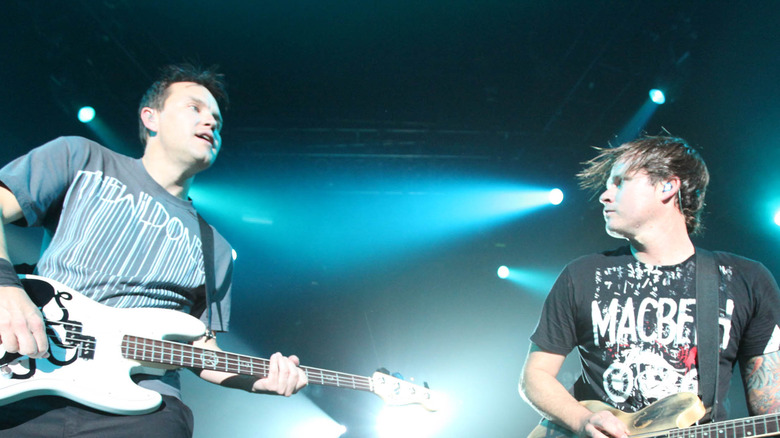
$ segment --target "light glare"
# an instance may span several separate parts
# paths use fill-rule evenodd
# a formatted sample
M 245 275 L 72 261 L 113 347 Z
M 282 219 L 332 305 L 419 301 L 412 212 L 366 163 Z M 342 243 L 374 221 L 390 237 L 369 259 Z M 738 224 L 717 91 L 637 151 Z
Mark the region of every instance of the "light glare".
M 780 210 L 778 210 L 775 215 L 774 218 L 774 223 L 779 226 L 780 226 Z
M 508 278 L 510 271 L 509 273 L 509 268 L 506 266 L 500 266 L 497 271 L 497 274 L 499 278 L 504 279 Z
M 78 120 L 83 123 L 89 123 L 94 119 L 95 115 L 95 111 L 93 107 L 89 106 L 85 106 L 78 110 Z
M 665 103 L 665 97 L 664 92 L 658 89 L 652 89 L 649 93 L 650 99 L 655 103 L 659 105 Z
M 447 416 L 442 412 L 430 412 L 419 406 L 411 405 L 404 406 L 387 406 L 377 415 L 376 422 L 376 429 L 378 438 L 395 438 L 399 437 L 410 438 L 425 438 L 433 436 L 447 423 Z
M 559 205 L 563 200 L 564 196 L 563 191 L 557 188 L 553 188 L 549 193 L 549 197 L 548 195 L 549 202 L 553 205 Z

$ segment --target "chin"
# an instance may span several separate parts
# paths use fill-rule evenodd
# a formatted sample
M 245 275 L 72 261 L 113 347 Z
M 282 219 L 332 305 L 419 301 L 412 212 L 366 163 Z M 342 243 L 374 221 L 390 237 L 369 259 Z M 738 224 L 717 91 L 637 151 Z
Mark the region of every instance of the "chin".
M 606 233 L 611 237 L 619 239 L 627 239 L 627 238 L 624 233 L 623 233 L 618 230 L 611 228 L 607 226 L 605 229 Z

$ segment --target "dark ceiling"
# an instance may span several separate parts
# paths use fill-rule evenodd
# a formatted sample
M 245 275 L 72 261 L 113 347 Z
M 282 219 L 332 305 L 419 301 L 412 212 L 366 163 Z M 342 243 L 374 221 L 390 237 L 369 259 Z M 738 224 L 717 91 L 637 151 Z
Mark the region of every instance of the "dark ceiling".
M 436 436 L 457 437 L 523 435 L 537 419 L 516 393 L 516 381 L 545 292 L 496 279 L 495 268 L 503 263 L 553 275 L 572 257 L 621 244 L 605 236 L 598 208 L 588 195 L 577 191 L 573 176 L 594 147 L 612 143 L 657 87 L 667 90 L 668 102 L 656 110 L 644 129 L 653 134 L 665 129 L 701 149 L 712 173 L 705 234 L 695 242 L 711 248 L 733 251 L 762 261 L 777 275 L 780 271 L 777 249 L 780 231 L 771 224 L 771 211 L 780 207 L 778 187 L 780 72 L 777 31 L 780 8 L 776 2 L 533 1 L 263 1 L 74 1 L 12 0 L 4 2 L 0 44 L 2 162 L 59 135 L 83 135 L 137 157 L 143 152 L 136 136 L 136 103 L 162 64 L 184 61 L 219 65 L 228 78 L 231 104 L 225 115 L 224 148 L 216 166 L 199 177 L 192 198 L 238 250 L 232 337 L 227 341 L 263 356 L 277 350 L 300 355 L 306 364 L 365 375 L 382 365 L 415 376 L 448 394 L 454 407 Z M 567 197 L 563 205 L 512 218 L 451 227 L 436 206 L 455 189 L 488 185 L 562 187 Z M 311 387 L 304 394 L 355 437 L 370 436 L 381 403 L 361 394 Z M 295 405 L 259 397 L 260 411 L 286 406 L 285 413 L 261 418 L 249 436 L 288 436 L 305 415 Z M 207 389 L 197 385 L 189 392 L 198 420 L 196 436 L 209 436 L 211 424 L 224 424 L 197 395 Z M 103 131 L 92 130 L 74 119 L 75 108 L 87 102 L 96 108 Z M 238 403 L 222 391 L 219 403 L 235 408 Z

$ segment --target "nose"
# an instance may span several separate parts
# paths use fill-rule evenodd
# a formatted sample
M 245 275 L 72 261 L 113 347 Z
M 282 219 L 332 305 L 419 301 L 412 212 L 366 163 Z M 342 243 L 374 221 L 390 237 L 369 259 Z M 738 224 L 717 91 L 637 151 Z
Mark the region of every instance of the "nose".
M 217 120 L 215 116 L 210 112 L 206 111 L 204 111 L 203 119 L 203 123 L 207 126 L 211 127 L 212 130 L 216 129 L 217 124 Z
M 603 191 L 599 197 L 599 202 L 605 205 L 613 201 L 613 197 L 612 192 L 608 187 L 607 189 Z

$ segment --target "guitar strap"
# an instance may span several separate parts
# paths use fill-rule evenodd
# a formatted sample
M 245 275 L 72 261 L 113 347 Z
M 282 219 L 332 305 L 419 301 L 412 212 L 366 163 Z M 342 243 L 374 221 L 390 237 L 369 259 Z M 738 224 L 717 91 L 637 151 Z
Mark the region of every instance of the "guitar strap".
M 720 346 L 720 329 L 718 320 L 719 312 L 719 272 L 712 252 L 697 247 L 695 255 L 696 277 L 695 289 L 696 293 L 696 321 L 700 395 L 705 406 L 711 406 L 710 419 L 714 419 L 718 408 L 717 391 Z
M 207 337 L 214 337 L 214 333 L 212 327 L 213 304 L 216 286 L 215 279 L 214 243 L 213 232 L 210 226 L 200 214 L 196 212 L 198 218 L 202 248 L 204 266 L 205 282 L 205 289 L 206 303 L 208 315 Z M 218 300 L 216 304 L 220 319 L 222 316 L 220 303 Z

